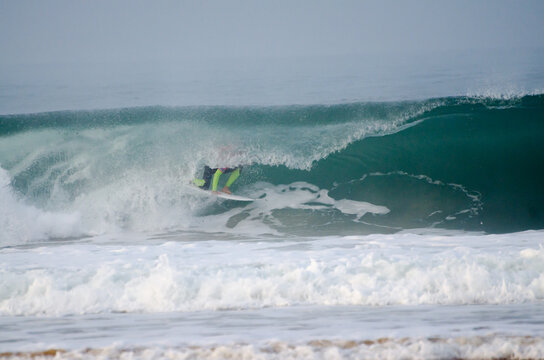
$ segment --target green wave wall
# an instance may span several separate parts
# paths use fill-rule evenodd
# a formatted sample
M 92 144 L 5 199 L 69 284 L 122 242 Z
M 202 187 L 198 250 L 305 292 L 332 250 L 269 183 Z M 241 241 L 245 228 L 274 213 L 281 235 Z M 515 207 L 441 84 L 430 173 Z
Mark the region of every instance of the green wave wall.
M 0 116 L 0 166 L 9 173 L 12 188 L 24 202 L 52 211 L 85 211 L 80 200 L 87 195 L 99 202 L 148 192 L 139 209 L 125 208 L 127 218 L 134 211 L 144 211 L 155 203 L 174 202 L 181 194 L 180 185 L 199 174 L 203 165 L 224 166 L 245 165 L 243 174 L 234 186 L 236 192 L 260 181 L 276 185 L 302 181 L 327 190 L 332 198 L 356 200 L 385 206 L 391 211 L 384 215 L 365 215 L 356 225 L 324 211 L 320 216 L 338 232 L 348 228 L 357 231 L 395 231 L 413 228 L 440 228 L 494 232 L 507 232 L 544 228 L 544 95 L 533 95 L 506 99 L 457 97 L 408 102 L 269 107 L 195 107 L 177 108 L 155 107 Z

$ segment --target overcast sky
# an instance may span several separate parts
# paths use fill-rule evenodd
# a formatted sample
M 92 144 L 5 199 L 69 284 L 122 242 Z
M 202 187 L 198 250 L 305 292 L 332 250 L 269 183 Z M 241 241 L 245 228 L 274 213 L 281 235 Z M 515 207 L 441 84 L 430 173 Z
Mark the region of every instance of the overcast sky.
M 241 1 L 237 0 L 191 1 L 167 1 L 103 0 L 85 1 L 63 0 L 0 0 L 0 62 L 4 64 L 24 63 L 101 61 L 172 61 L 183 58 L 252 57 L 285 57 L 366 53 L 390 51 L 411 52 L 507 47 L 544 47 L 544 0 L 507 1 L 503 0 L 393 1 Z

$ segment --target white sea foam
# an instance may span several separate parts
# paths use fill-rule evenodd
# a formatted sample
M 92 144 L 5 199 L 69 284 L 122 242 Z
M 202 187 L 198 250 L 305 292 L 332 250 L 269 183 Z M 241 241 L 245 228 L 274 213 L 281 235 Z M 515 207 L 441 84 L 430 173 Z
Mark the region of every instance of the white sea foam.
M 507 101 L 520 99 L 526 96 L 530 96 L 541 95 L 544 93 L 544 89 L 540 88 L 536 88 L 531 90 L 528 90 L 517 87 L 511 87 L 507 88 L 501 87 L 503 88 L 484 88 L 474 91 L 468 91 L 466 95 L 468 97 L 472 100 L 479 100 L 479 101 L 488 99 L 497 100 L 505 100 Z
M 158 246 L 136 245 L 76 245 L 36 248 L 30 251 L 7 248 L 1 250 L 0 313 L 4 315 L 54 315 L 111 312 L 151 312 L 241 309 L 298 305 L 346 305 L 495 304 L 524 303 L 544 300 L 544 253 L 542 232 L 528 232 L 519 234 L 446 236 L 405 234 L 340 237 L 286 241 L 225 241 L 169 242 Z
M 281 235 L 289 232 L 294 228 L 321 226 L 323 221 L 319 211 L 328 212 L 334 212 L 351 219 L 348 221 L 359 222 L 367 214 L 381 215 L 389 213 L 389 209 L 384 206 L 377 205 L 362 201 L 357 201 L 346 199 L 335 199 L 329 196 L 328 191 L 306 182 L 296 182 L 288 184 L 275 185 L 264 182 L 258 182 L 244 189 L 244 194 L 257 200 L 241 208 L 237 207 L 223 213 L 191 219 L 190 229 L 209 232 L 214 231 L 219 231 L 241 235 L 251 235 L 255 236 L 267 234 Z M 207 197 L 200 194 L 201 199 Z M 297 222 L 292 222 L 295 217 Z M 210 205 L 209 201 L 206 205 Z
M 294 209 L 308 209 L 315 210 L 327 208 L 332 209 L 337 209 L 342 213 L 356 215 L 358 220 L 367 213 L 382 214 L 386 214 L 390 211 L 386 207 L 376 205 L 366 202 L 348 200 L 346 199 L 336 200 L 330 197 L 327 190 L 321 189 L 315 185 L 304 182 L 296 182 L 285 185 L 274 185 L 261 182 L 253 185 L 249 191 L 250 196 L 260 199 L 255 203 L 255 207 L 262 211 L 267 211 L 269 214 L 272 210 L 289 208 Z

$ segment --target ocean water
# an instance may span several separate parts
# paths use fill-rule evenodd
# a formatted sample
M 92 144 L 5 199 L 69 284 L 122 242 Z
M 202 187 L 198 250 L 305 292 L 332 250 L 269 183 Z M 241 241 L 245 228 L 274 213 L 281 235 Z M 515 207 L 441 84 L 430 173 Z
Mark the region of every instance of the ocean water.
M 0 199 L 0 358 L 286 359 L 389 358 L 544 358 L 544 93 L 544 58 L 541 50 L 503 54 L 441 56 L 404 59 L 376 58 L 248 61 L 243 68 L 236 61 L 167 67 L 127 66 L 62 67 L 45 65 L 4 69 L 0 75 Z M 189 183 L 205 166 L 243 166 L 242 174 L 232 187 L 234 193 L 257 199 L 249 204 L 222 200 L 193 191 Z

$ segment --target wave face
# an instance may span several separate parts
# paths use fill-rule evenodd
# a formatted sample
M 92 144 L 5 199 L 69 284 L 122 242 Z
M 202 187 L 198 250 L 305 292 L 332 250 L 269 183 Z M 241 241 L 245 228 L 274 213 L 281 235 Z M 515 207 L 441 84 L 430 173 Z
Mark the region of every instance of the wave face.
M 544 94 L 510 98 L 464 97 L 432 99 L 426 101 L 277 107 L 189 107 L 179 108 L 149 107 L 92 111 L 79 111 L 0 116 L 0 160 L 2 241 L 11 243 L 38 239 L 80 236 L 123 230 L 138 231 L 184 230 L 209 232 L 310 235 L 385 233 L 417 228 L 436 228 L 500 233 L 544 228 Z M 245 165 L 242 174 L 232 189 L 238 193 L 260 199 L 250 204 L 218 203 L 209 198 L 196 195 L 186 184 L 201 173 L 204 164 L 215 166 Z

